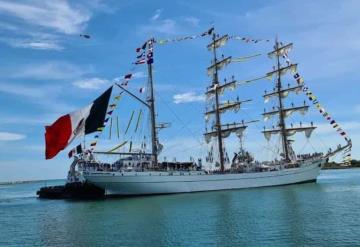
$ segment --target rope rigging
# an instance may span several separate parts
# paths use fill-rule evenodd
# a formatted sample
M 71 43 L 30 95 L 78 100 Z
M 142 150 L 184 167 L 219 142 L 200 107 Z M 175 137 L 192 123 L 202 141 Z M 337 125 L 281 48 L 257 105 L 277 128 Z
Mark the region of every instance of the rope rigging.
M 137 66 L 144 63 L 153 64 L 153 44 L 163 45 L 169 43 L 201 38 L 207 36 L 211 36 L 214 31 L 214 27 L 207 31 L 197 35 L 179 37 L 172 39 L 151 39 L 145 42 L 141 47 L 136 49 L 137 53 L 137 59 L 133 64 L 128 73 L 122 79 L 118 78 L 114 81 L 114 85 L 121 82 L 122 86 L 127 87 L 130 80 L 134 78 L 134 72 Z M 291 46 L 287 47 L 283 50 L 275 51 L 277 55 L 281 55 L 285 60 L 288 66 L 278 71 L 279 75 L 286 72 L 288 70 L 292 72 L 294 78 L 298 84 L 303 86 L 303 91 L 309 99 L 320 112 L 333 126 L 337 131 L 347 142 L 350 148 L 344 150 L 344 162 L 348 162 L 352 159 L 350 155 L 351 149 L 351 141 L 343 130 L 329 115 L 318 102 L 317 99 L 304 83 L 304 79 L 298 75 L 296 64 L 292 64 L 289 59 L 287 54 Z M 109 151 L 110 152 L 117 150 L 129 143 L 129 153 L 133 150 L 134 139 L 141 139 L 143 136 L 143 110 L 139 109 L 138 114 L 136 110 L 132 110 L 128 123 L 124 132 L 124 141 Z M 96 141 L 91 144 L 91 151 L 95 148 L 97 141 L 107 122 L 109 122 L 109 140 L 114 136 L 113 129 L 114 125 L 116 128 L 116 136 L 120 140 L 119 122 L 118 115 L 115 120 L 111 115 L 117 105 L 116 101 L 120 100 L 121 94 L 125 91 L 121 91 L 114 99 L 114 103 L 109 106 L 108 118 L 104 122 L 104 126 L 99 129 L 100 133 L 95 136 Z M 185 129 L 198 144 L 197 147 L 204 148 L 205 144 L 200 138 L 196 138 L 194 131 L 188 126 L 191 121 L 185 123 L 164 99 L 155 91 L 156 96 L 166 107 L 181 125 L 181 127 L 177 133 Z M 213 74 L 214 70 L 222 67 L 231 62 L 243 62 L 256 57 L 263 56 L 258 52 L 257 54 L 239 57 L 229 57 L 230 59 L 224 57 L 219 61 L 215 61 L 214 65 L 208 67 L 208 73 Z M 247 43 L 257 43 L 262 41 L 269 42 L 269 40 L 263 39 L 254 39 L 232 35 L 225 35 L 222 37 L 217 36 L 219 43 L 215 42 L 208 47 L 209 50 L 214 50 L 222 45 L 230 39 L 238 40 Z M 278 141 L 274 141 L 268 140 L 268 145 L 263 145 L 260 141 L 254 140 L 258 145 L 269 151 L 274 155 L 279 155 L 281 151 L 277 142 L 281 142 L 280 138 Z M 241 85 L 258 80 L 272 78 L 276 71 L 268 73 L 264 76 L 248 80 L 236 81 L 234 86 Z M 308 144 L 316 151 L 311 143 L 308 139 L 301 151 L 305 149 Z M 167 152 L 174 148 L 181 148 L 174 145 L 174 147 L 167 147 Z M 206 102 L 210 107 L 214 104 L 211 100 Z M 144 86 L 139 89 L 140 94 L 144 91 Z M 134 131 L 129 131 L 134 122 Z M 141 145 L 143 148 L 143 143 L 147 139 L 144 137 Z M 269 53 L 269 58 L 275 54 Z M 258 124 L 254 124 L 259 129 L 261 129 Z M 273 126 L 277 126 L 276 121 Z M 192 149 L 187 147 L 185 150 Z M 292 116 L 290 119 L 295 120 Z M 160 144 L 157 139 L 158 145 Z M 248 115 L 245 110 L 245 114 Z

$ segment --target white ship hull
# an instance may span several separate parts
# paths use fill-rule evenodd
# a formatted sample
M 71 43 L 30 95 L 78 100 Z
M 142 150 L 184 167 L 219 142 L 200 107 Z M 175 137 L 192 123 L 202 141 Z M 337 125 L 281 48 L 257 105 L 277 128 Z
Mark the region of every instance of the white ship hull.
M 285 169 L 277 171 L 247 173 L 225 174 L 207 174 L 198 171 L 184 172 L 158 172 L 154 171 L 150 172 L 101 172 L 97 171 L 92 172 L 88 171 L 82 173 L 87 181 L 105 189 L 107 195 L 139 195 L 160 194 L 181 193 L 224 190 L 285 185 L 308 182 L 314 182 L 319 174 L 321 167 L 325 162 L 325 159 L 318 159 L 305 164 L 300 167 L 296 168 Z

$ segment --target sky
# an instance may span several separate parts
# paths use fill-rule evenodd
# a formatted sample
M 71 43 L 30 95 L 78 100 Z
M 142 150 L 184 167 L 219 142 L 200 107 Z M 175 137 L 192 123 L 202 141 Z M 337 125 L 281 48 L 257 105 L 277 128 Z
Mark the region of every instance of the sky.
M 255 44 L 231 40 L 218 53 L 235 57 L 263 54 L 247 62 L 231 64 L 220 73 L 221 81 L 234 75 L 236 79 L 243 80 L 259 77 L 272 70 L 274 62 L 265 55 L 273 48 L 275 36 L 284 43 L 292 42 L 294 47 L 289 56 L 294 63 L 298 63 L 298 70 L 323 106 L 348 134 L 353 142 L 353 158 L 360 159 L 360 109 L 359 92 L 360 30 L 359 1 L 330 1 L 326 0 L 282 1 L 265 0 L 245 1 L 227 1 L 221 4 L 217 1 L 187 1 L 183 0 L 165 1 L 102 1 L 98 0 L 62 1 L 21 0 L 15 1 L 0 0 L 0 151 L 0 181 L 65 178 L 71 161 L 67 156 L 68 151 L 84 140 L 75 140 L 67 149 L 51 160 L 45 160 L 44 126 L 51 124 L 59 117 L 89 104 L 113 83 L 128 73 L 136 59 L 135 49 L 152 37 L 158 39 L 179 37 L 199 34 L 214 26 L 217 33 L 272 40 Z M 160 158 L 187 160 L 191 157 L 204 157 L 211 146 L 204 143 L 203 136 L 206 126 L 203 114 L 205 110 L 204 91 L 211 81 L 205 72 L 211 60 L 211 54 L 205 47 L 210 41 L 209 36 L 199 39 L 156 45 L 154 51 L 154 79 L 156 98 L 157 118 L 159 122 L 171 123 L 170 127 L 160 131 L 159 138 L 164 147 Z M 261 116 L 263 109 L 271 110 L 271 103 L 264 104 L 262 93 L 273 88 L 273 82 L 262 80 L 238 88 L 222 97 L 222 101 L 236 98 L 253 100 L 242 106 L 240 111 L 222 117 L 222 122 L 261 120 L 249 127 L 244 137 L 244 145 L 261 160 L 274 158 L 278 141 L 275 137 L 268 143 L 261 134 L 263 126 L 271 127 L 275 120 L 264 122 Z M 119 119 L 119 138 L 114 128 L 111 140 L 109 130 L 104 131 L 97 146 L 97 150 L 105 150 L 123 141 L 138 141 L 147 133 L 148 115 L 143 107 L 128 96 L 123 96 L 114 115 Z M 311 107 L 306 117 L 296 114 L 288 119 L 288 124 L 314 121 L 317 127 L 310 141 L 299 134 L 294 147 L 298 153 L 325 151 L 345 142 L 308 101 Z M 147 84 L 146 66 L 137 66 L 127 89 L 144 98 L 145 94 L 139 94 L 139 89 Z M 133 122 L 125 135 L 125 130 L 133 110 L 136 119 L 141 108 L 144 113 L 139 130 L 135 131 Z M 239 148 L 239 140 L 233 135 L 224 143 L 230 155 Z M 301 104 L 307 98 L 301 93 L 286 103 Z M 284 83 L 295 83 L 291 76 L 284 76 Z M 90 39 L 81 38 L 79 34 L 90 34 Z M 89 143 L 93 136 L 84 138 Z M 119 88 L 114 88 L 114 94 L 119 92 Z

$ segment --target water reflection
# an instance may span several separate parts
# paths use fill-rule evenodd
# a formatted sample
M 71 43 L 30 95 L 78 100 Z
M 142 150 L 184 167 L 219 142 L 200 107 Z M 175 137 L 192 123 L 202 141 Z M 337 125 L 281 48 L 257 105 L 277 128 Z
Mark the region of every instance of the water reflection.
M 34 189 L 30 185 L 27 190 L 19 186 L 19 194 L 12 187 L 12 193 L 21 196 L 6 203 L 0 202 L 1 223 L 0 245 L 9 246 L 9 243 L 18 245 L 97 246 L 117 245 L 122 246 L 209 246 L 213 245 L 230 246 L 291 246 L 324 245 L 331 243 L 337 246 L 346 245 L 353 246 L 360 243 L 360 177 L 360 170 L 355 175 L 347 172 L 332 171 L 321 177 L 318 184 L 308 184 L 278 187 L 215 192 L 113 199 L 98 201 L 66 201 L 38 200 L 34 198 L 22 198 L 23 193 L 34 193 Z

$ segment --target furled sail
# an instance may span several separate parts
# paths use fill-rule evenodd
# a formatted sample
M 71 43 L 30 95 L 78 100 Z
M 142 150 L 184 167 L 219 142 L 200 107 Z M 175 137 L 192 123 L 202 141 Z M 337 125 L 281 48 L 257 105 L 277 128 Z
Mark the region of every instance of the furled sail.
M 300 127 L 288 128 L 285 130 L 287 136 L 291 136 L 299 132 L 304 132 L 305 136 L 308 138 L 310 138 L 313 131 L 316 127 L 314 126 L 310 126 L 306 127 Z M 267 140 L 270 140 L 271 136 L 277 134 L 281 133 L 281 129 L 270 129 L 262 131 L 262 132 Z
M 211 86 L 205 94 L 208 99 L 215 95 L 215 87 L 216 87 L 218 94 L 222 95 L 226 89 L 233 90 L 235 90 L 237 86 L 237 82 L 236 80 L 232 80 L 231 82 L 226 83 L 222 85 L 215 85 Z
M 265 103 L 266 103 L 273 97 L 278 97 L 278 94 L 280 94 L 281 98 L 286 98 L 289 94 L 291 92 L 296 92 L 294 93 L 299 94 L 302 90 L 302 85 L 298 86 L 297 86 L 281 90 L 279 91 L 281 92 L 274 91 L 276 92 L 267 93 L 263 95 Z
M 236 113 L 237 112 L 239 111 L 242 103 L 252 101 L 250 100 L 246 100 L 244 101 L 228 102 L 224 103 L 219 106 L 219 112 L 222 113 L 226 112 L 227 111 L 231 110 Z M 205 120 L 208 121 L 211 116 L 212 115 L 216 113 L 216 111 L 214 108 L 213 110 L 207 111 L 205 114 Z
M 281 56 L 285 54 L 289 54 L 288 53 L 293 47 L 293 43 L 289 43 L 291 44 L 288 44 L 284 46 L 280 47 L 277 49 L 269 53 L 268 52 L 268 57 L 271 58 L 272 58 L 276 56 Z
M 295 107 L 284 109 L 283 108 L 284 117 L 288 117 L 289 116 L 293 113 L 295 112 L 299 112 L 300 114 L 305 115 L 307 112 L 309 108 L 309 106 L 301 106 L 299 107 Z M 266 121 L 268 120 L 275 115 L 279 114 L 279 110 L 274 110 L 276 111 L 267 112 L 263 113 L 264 121 Z
M 219 95 L 222 95 L 227 89 L 232 90 L 234 90 L 238 87 L 236 86 L 247 84 L 251 82 L 252 82 L 266 78 L 266 76 L 261 76 L 263 77 L 259 77 L 251 79 L 238 81 L 233 79 L 233 80 L 222 85 L 216 85 L 217 89 Z M 208 100 L 209 99 L 215 95 L 215 85 L 210 86 L 212 87 L 208 87 L 208 91 L 204 92 Z
M 230 136 L 231 133 L 235 133 L 238 137 L 242 136 L 242 135 L 244 131 L 247 127 L 246 125 L 230 124 L 225 126 L 229 126 L 230 127 L 221 130 L 221 136 L 222 138 L 226 138 Z M 216 130 L 204 134 L 205 139 L 206 143 L 209 143 L 213 137 L 217 137 L 218 133 Z
M 218 61 L 214 62 L 216 63 L 207 68 L 207 71 L 208 75 L 213 75 L 216 67 L 217 70 L 223 69 L 222 68 L 227 65 L 231 62 L 231 58 L 233 57 L 230 56 L 228 57 L 223 59 L 217 62 Z
M 270 80 L 272 79 L 273 75 L 277 75 L 279 72 L 281 76 L 282 75 L 283 75 L 290 71 L 293 73 L 296 73 L 297 69 L 297 64 L 292 64 L 290 65 L 285 67 L 269 72 L 266 74 L 266 78 Z
M 229 38 L 229 36 L 227 35 L 225 35 L 223 36 L 218 39 L 217 39 L 213 42 L 207 46 L 208 50 L 211 51 L 215 48 L 215 49 L 220 47 L 224 45 L 225 45 Z

